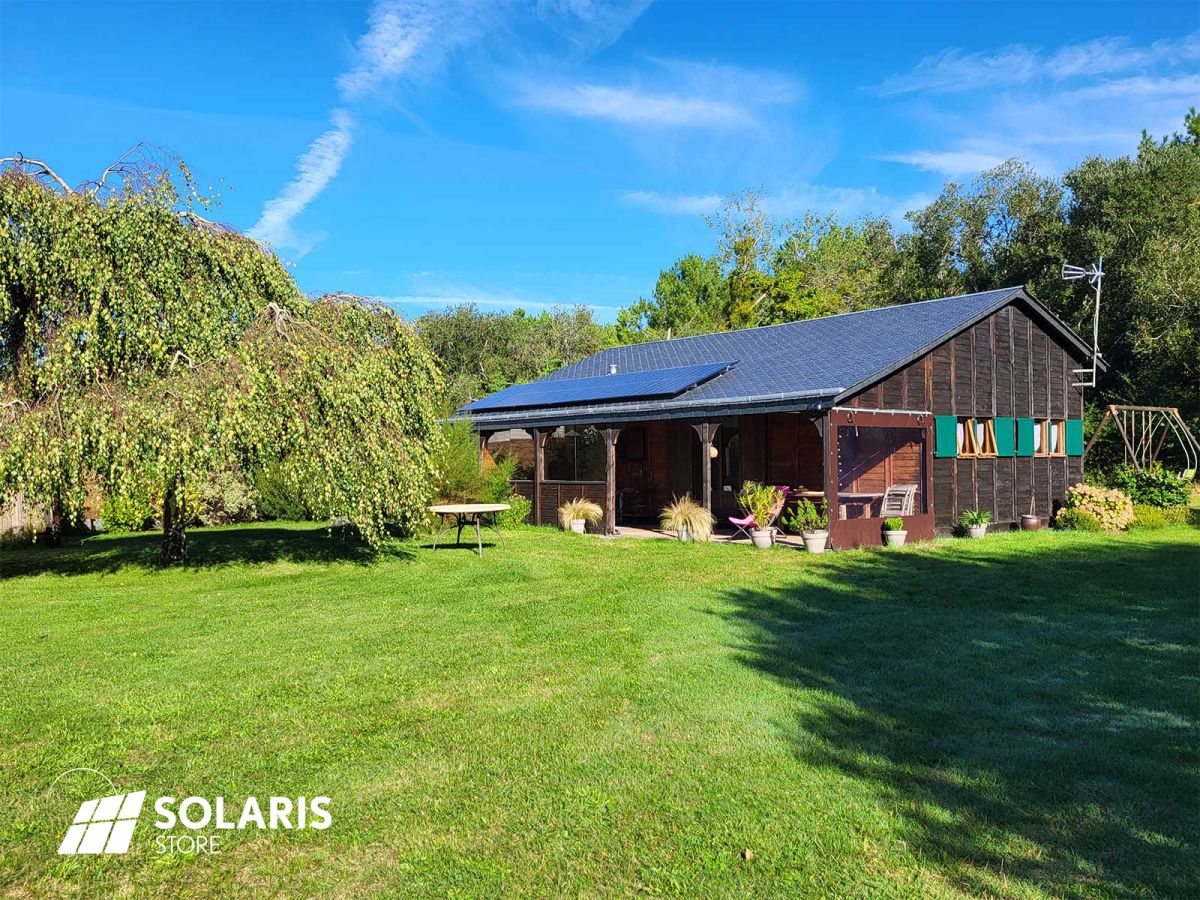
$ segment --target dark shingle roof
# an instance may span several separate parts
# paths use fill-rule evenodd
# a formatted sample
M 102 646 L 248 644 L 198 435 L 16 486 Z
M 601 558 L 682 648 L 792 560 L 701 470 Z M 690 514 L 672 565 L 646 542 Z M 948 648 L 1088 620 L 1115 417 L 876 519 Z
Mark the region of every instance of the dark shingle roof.
M 504 427 L 527 424 L 648 418 L 669 415 L 734 414 L 747 404 L 796 409 L 830 404 L 882 378 L 1015 299 L 1020 299 L 1035 316 L 1086 353 L 1086 345 L 1018 286 L 955 297 L 892 306 L 772 326 L 615 347 L 552 373 L 532 384 L 608 374 L 613 363 L 620 374 L 731 360 L 739 362 L 730 370 L 676 397 L 649 401 L 628 401 L 540 409 L 472 413 L 469 403 L 455 415 L 470 415 L 481 425 Z

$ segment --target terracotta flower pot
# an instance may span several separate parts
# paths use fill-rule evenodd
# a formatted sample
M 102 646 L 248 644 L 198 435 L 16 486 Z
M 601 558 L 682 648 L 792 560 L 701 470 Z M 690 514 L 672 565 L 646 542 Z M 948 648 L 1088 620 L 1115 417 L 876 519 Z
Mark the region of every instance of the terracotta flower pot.
M 1042 526 L 1042 521 L 1040 516 L 1027 514 L 1021 516 L 1020 526 L 1023 531 L 1038 531 Z
M 826 551 L 828 539 L 828 531 L 817 531 L 815 532 L 803 532 L 802 537 L 807 551 L 811 553 L 822 553 Z
M 886 545 L 891 546 L 901 546 L 905 544 L 907 532 L 903 530 L 890 530 L 883 532 Z

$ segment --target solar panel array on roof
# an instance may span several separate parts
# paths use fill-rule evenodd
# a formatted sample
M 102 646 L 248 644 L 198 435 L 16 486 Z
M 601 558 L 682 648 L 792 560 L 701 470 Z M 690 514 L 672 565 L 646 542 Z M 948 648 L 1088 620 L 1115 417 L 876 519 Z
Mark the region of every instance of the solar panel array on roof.
M 736 365 L 736 360 L 706 363 L 620 374 L 613 374 L 571 379 L 546 380 L 512 386 L 467 405 L 462 411 L 472 412 L 527 408 L 642 398 L 656 398 L 673 397 L 711 379 Z

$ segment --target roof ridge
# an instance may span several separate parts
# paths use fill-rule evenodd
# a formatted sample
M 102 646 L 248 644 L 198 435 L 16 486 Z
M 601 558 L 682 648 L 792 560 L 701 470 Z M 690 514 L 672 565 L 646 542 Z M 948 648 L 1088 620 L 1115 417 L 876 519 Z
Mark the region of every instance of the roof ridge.
M 878 312 L 883 310 L 972 298 L 985 294 L 1004 292 L 1014 293 L 1022 290 L 1023 286 L 1018 285 L 923 300 L 894 303 L 858 310 L 854 310 L 806 319 L 720 331 L 682 337 L 663 338 L 631 344 L 621 344 L 597 352 L 603 353 L 613 350 L 636 347 L 651 346 L 657 344 L 675 343 L 720 335 L 757 331 L 801 325 L 807 323 L 860 314 Z

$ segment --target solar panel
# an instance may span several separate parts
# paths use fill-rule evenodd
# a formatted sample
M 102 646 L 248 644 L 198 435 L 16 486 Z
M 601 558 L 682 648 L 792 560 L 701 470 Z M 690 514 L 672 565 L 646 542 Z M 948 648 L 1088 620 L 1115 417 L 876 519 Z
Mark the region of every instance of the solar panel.
M 725 361 L 630 373 L 605 375 L 575 379 L 547 380 L 512 386 L 467 405 L 463 411 L 471 412 L 582 404 L 590 402 L 673 397 L 710 379 L 736 365 L 736 361 Z

